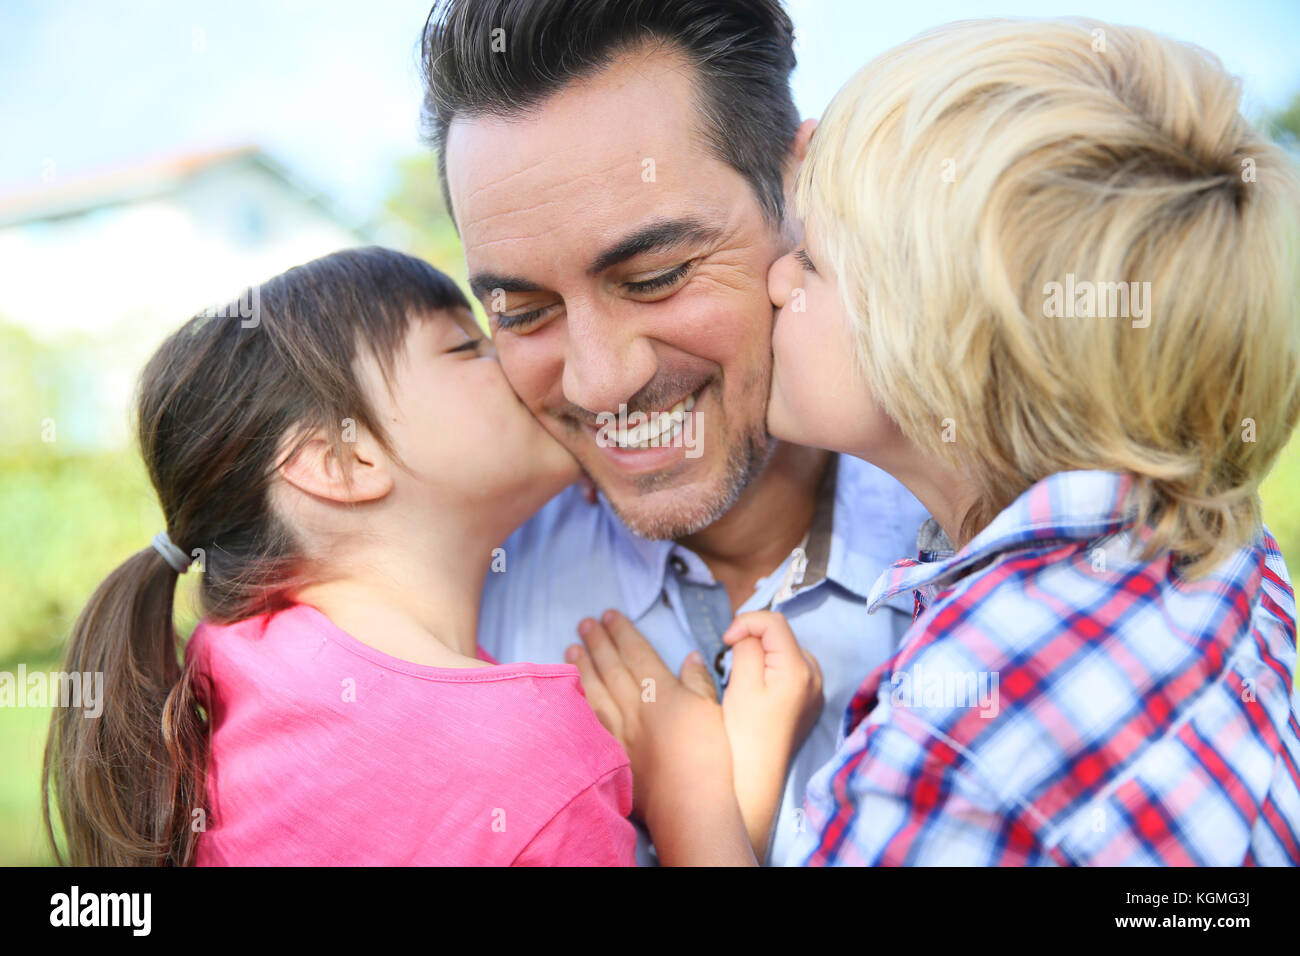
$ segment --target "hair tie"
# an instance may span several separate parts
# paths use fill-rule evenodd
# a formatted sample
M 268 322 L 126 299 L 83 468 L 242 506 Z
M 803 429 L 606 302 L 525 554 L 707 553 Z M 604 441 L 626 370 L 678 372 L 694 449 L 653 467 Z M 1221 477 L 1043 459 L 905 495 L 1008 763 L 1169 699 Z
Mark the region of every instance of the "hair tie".
M 173 543 L 165 530 L 155 535 L 152 540 L 152 546 L 178 574 L 184 574 L 190 566 L 193 559 Z

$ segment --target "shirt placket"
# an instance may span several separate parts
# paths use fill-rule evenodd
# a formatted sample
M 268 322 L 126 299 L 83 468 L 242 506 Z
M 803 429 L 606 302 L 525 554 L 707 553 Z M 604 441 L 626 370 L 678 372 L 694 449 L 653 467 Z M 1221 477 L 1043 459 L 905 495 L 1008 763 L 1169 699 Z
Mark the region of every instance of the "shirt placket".
M 687 577 L 688 569 L 685 561 L 678 554 L 670 557 L 670 566 L 675 576 L 679 598 L 692 638 L 703 656 L 719 697 L 725 685 L 726 672 L 725 661 L 727 649 L 721 638 L 732 621 L 730 600 L 724 585 L 717 582 L 695 582 Z

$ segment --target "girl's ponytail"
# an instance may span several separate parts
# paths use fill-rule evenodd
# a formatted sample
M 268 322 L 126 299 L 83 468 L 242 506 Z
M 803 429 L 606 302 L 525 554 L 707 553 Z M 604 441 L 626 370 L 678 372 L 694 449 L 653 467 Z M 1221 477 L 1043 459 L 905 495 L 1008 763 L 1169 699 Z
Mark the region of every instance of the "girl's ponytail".
M 192 673 L 181 661 L 178 638 L 173 623 L 173 605 L 178 573 L 152 546 L 133 555 L 109 575 L 92 596 L 72 631 L 64 666 L 65 674 L 102 675 L 103 704 L 97 717 L 74 707 L 56 708 L 51 724 L 43 772 L 45 822 L 53 842 L 49 797 L 52 789 L 63 824 L 67 861 L 75 865 L 184 865 L 190 863 L 202 816 L 192 813 L 202 807 L 206 725 L 194 693 Z
M 404 343 L 410 323 L 449 309 L 470 310 L 456 284 L 420 259 L 376 247 L 345 250 L 291 269 L 211 314 L 197 315 L 164 342 L 144 369 L 137 413 L 140 449 L 172 539 L 162 537 L 124 562 L 97 589 L 76 624 L 67 651 L 66 671 L 103 676 L 103 708 L 95 717 L 70 709 L 55 709 L 43 773 L 46 828 L 54 842 L 50 794 L 61 812 L 67 859 L 74 864 L 129 865 L 191 863 L 202 828 L 219 823 L 195 812 L 204 809 L 209 697 L 198 672 L 183 664 L 172 615 L 177 576 L 194 548 L 203 555 L 199 594 L 204 615 L 228 623 L 273 610 L 301 580 L 295 541 L 271 506 L 271 485 L 280 463 L 293 455 L 295 434 L 314 429 L 337 430 L 348 419 L 385 441 L 353 362 L 365 351 L 387 370 Z

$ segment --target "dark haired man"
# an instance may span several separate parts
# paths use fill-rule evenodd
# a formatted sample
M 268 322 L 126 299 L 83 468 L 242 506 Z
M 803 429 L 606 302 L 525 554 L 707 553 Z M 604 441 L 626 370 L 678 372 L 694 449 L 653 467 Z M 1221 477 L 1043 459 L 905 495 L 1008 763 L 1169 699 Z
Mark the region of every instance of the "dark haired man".
M 691 649 L 701 650 L 722 687 L 728 664 L 720 638 L 735 613 L 769 607 L 782 611 L 824 672 L 826 707 L 792 765 L 766 858 L 777 862 L 803 823 L 800 809 L 806 780 L 835 750 L 842 713 L 863 677 L 884 661 L 911 620 L 906 602 L 866 617 L 865 597 L 880 571 L 913 550 L 924 510 L 894 479 L 856 459 L 776 442 L 766 432 L 772 313 L 766 282 L 768 266 L 791 247 L 797 229 L 786 221 L 786 196 L 815 124 L 799 123 L 788 85 L 794 62 L 792 24 L 778 0 L 440 0 L 431 13 L 423 45 L 427 120 L 450 210 L 463 240 L 472 288 L 489 313 L 500 362 L 521 400 L 582 464 L 602 494 L 593 507 L 576 487 L 556 498 L 506 543 L 505 573 L 489 574 L 479 625 L 482 644 L 500 660 L 561 661 L 579 620 L 613 607 L 625 612 L 675 671 Z

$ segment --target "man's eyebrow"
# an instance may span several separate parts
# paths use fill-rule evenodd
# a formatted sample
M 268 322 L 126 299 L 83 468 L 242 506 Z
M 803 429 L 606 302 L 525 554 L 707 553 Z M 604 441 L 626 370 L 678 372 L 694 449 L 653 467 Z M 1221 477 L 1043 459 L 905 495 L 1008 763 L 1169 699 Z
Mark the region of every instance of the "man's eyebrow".
M 588 269 L 588 275 L 593 277 L 626 260 L 651 251 L 659 251 L 686 244 L 704 242 L 716 238 L 723 231 L 719 228 L 709 226 L 697 219 L 685 218 L 673 220 L 662 220 L 649 223 L 624 237 L 598 255 Z
M 499 289 L 504 292 L 530 292 L 543 291 L 539 285 L 523 278 L 492 273 L 484 273 L 480 272 L 471 276 L 469 280 L 471 291 L 476 298 L 482 298 L 489 293 Z

